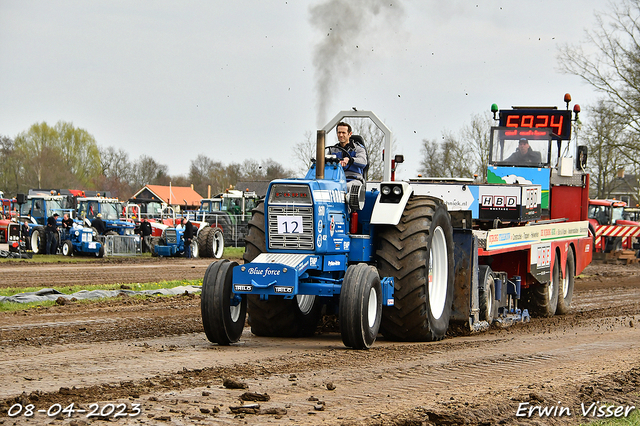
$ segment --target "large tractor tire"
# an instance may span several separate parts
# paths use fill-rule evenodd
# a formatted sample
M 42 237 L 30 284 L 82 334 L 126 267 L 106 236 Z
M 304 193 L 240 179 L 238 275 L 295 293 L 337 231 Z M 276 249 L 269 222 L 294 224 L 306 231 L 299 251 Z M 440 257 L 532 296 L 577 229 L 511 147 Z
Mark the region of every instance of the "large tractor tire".
M 486 265 L 480 265 L 478 269 L 479 297 L 480 320 L 487 321 L 491 326 L 498 313 L 496 299 L 495 278 L 490 267 Z
M 562 315 L 567 314 L 571 307 L 574 286 L 575 274 L 575 257 L 571 246 L 568 251 L 565 267 L 565 273 L 561 281 L 561 286 L 558 293 L 558 300 L 556 312 L 557 314 Z
M 530 314 L 540 317 L 551 317 L 556 314 L 558 303 L 558 297 L 559 289 L 562 279 L 560 262 L 558 254 L 555 254 L 551 274 L 551 281 L 548 283 L 536 285 L 528 288 L 525 293 L 525 306 L 529 306 Z
M 214 258 L 219 259 L 223 256 L 225 244 L 224 236 L 222 230 L 218 228 L 210 228 L 207 237 L 207 246 L 211 253 L 210 257 Z
M 280 296 L 272 296 L 267 300 L 260 300 L 260 296 L 248 295 L 248 304 L 249 321 L 252 333 L 258 336 L 269 337 L 297 337 L 310 336 L 314 334 L 320 317 L 321 309 L 321 303 L 318 297 L 309 295 L 300 295 L 288 300 Z M 266 250 L 264 204 L 260 202 L 253 211 L 252 218 L 249 224 L 249 230 L 246 240 L 245 252 L 243 258 L 245 264 L 250 262 Z
M 43 227 L 36 227 L 33 231 L 31 237 L 31 249 L 34 254 L 45 254 L 46 250 L 46 235 Z
M 382 291 L 380 279 L 375 267 L 363 263 L 359 263 L 348 268 L 345 274 L 340 295 L 339 313 L 340 327 L 342 339 L 345 346 L 357 349 L 369 349 L 375 341 L 380 327 L 382 312 Z
M 409 200 L 398 225 L 385 228 L 380 232 L 380 245 L 377 251 L 379 275 L 395 277 L 394 306 L 384 307 L 381 328 L 381 332 L 390 339 L 406 341 L 432 341 L 442 339 L 447 331 L 449 324 L 453 302 L 454 268 L 453 245 L 453 232 L 450 218 L 445 205 L 439 200 L 431 197 L 415 196 Z
M 211 263 L 204 275 L 201 298 L 201 310 L 203 326 L 208 340 L 219 345 L 227 345 L 236 342 L 240 339 L 244 326 L 247 308 L 246 297 L 242 296 L 237 300 L 232 291 L 232 278 L 233 268 L 239 264 L 225 259 Z
M 199 231 L 196 239 L 198 246 L 199 253 L 200 257 L 212 257 L 212 251 L 207 244 L 207 238 L 209 233 L 212 228 L 206 227 Z

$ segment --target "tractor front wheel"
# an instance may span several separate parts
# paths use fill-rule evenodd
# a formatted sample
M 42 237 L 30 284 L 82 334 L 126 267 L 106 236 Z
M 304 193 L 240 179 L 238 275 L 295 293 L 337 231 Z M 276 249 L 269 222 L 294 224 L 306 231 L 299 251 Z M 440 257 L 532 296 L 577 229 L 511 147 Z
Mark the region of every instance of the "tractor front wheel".
M 224 236 L 222 230 L 216 227 L 210 229 L 207 236 L 207 246 L 211 253 L 210 257 L 214 258 L 219 259 L 223 256 L 224 248 Z
M 42 227 L 38 227 L 33 230 L 31 237 L 31 248 L 34 254 L 44 254 L 46 250 L 46 238 L 44 230 Z
M 243 330 L 247 308 L 247 302 L 246 297 L 232 294 L 232 278 L 233 268 L 239 264 L 225 259 L 211 263 L 204 275 L 201 298 L 201 310 L 203 326 L 208 340 L 219 345 L 228 345 L 239 340 Z
M 348 267 L 342 285 L 340 296 L 339 315 L 341 335 L 345 346 L 357 349 L 369 349 L 375 341 L 380 327 L 382 312 L 382 292 L 380 279 L 377 270 L 372 266 L 362 263 Z
M 62 245 L 62 249 L 61 250 L 63 255 L 66 256 L 72 256 L 73 254 L 73 245 L 71 241 L 69 240 L 65 240 Z

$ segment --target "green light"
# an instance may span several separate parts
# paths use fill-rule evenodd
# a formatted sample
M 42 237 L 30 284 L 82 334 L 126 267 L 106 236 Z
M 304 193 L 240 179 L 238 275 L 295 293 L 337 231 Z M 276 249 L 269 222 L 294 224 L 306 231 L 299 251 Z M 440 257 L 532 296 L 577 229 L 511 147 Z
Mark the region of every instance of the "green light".
M 491 105 L 491 112 L 494 113 L 498 112 L 498 105 L 494 103 L 494 104 Z

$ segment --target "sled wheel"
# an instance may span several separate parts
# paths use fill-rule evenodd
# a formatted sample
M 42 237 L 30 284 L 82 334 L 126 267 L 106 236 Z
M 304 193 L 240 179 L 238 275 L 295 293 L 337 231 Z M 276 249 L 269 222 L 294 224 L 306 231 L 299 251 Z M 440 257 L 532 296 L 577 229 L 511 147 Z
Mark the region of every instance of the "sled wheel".
M 71 241 L 69 240 L 65 240 L 62 245 L 62 249 L 61 250 L 63 255 L 66 256 L 72 256 L 73 252 L 73 246 Z
M 339 317 L 342 339 L 345 346 L 357 349 L 368 349 L 375 342 L 380 326 L 382 314 L 382 294 L 380 278 L 376 269 L 372 266 L 361 263 L 349 267 L 344 278 L 340 295 Z
M 537 285 L 529 289 L 530 293 L 530 304 L 532 313 L 537 316 L 544 317 L 551 317 L 556 313 L 558 302 L 558 295 L 560 283 L 562 279 L 561 273 L 560 260 L 557 253 L 555 254 L 551 275 L 551 280 L 549 283 Z
M 247 306 L 246 297 L 234 295 L 232 291 L 232 276 L 233 268 L 239 264 L 225 259 L 211 263 L 204 275 L 201 299 L 201 310 L 203 326 L 208 340 L 219 345 L 227 345 L 238 341 L 242 333 L 245 321 Z
M 575 275 L 575 258 L 571 246 L 568 251 L 565 266 L 565 272 L 561 282 L 561 286 L 558 293 L 558 300 L 556 314 L 563 315 L 568 313 L 571 307 L 571 303 L 573 294 Z
M 497 309 L 495 289 L 495 278 L 490 267 L 486 265 L 480 265 L 478 269 L 479 296 L 480 320 L 486 321 L 491 325 L 496 317 L 497 315 Z

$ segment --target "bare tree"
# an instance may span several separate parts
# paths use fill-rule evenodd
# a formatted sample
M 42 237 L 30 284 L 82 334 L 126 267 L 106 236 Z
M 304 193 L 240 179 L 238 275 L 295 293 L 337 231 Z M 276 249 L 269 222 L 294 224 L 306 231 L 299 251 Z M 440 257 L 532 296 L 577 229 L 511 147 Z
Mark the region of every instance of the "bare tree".
M 619 120 L 619 115 L 614 112 L 615 106 L 609 104 L 604 100 L 600 100 L 596 106 L 587 109 L 591 114 L 591 118 L 581 133 L 583 139 L 586 143 L 589 153 L 588 169 L 591 174 L 591 188 L 595 198 L 608 198 L 619 182 L 616 177 L 619 169 L 629 167 L 630 163 L 620 148 L 626 144 L 625 138 L 629 134 L 624 132 L 625 123 Z
M 640 148 L 637 142 L 640 131 L 640 0 L 621 0 L 619 4 L 611 2 L 611 11 L 596 13 L 596 29 L 586 31 L 586 39 L 583 45 L 573 46 L 566 45 L 561 48 L 558 57 L 561 71 L 578 76 L 604 95 L 610 112 L 616 116 L 616 121 L 624 124 L 627 131 L 631 132 L 634 136 L 627 136 L 617 144 L 636 169 L 640 164 Z

